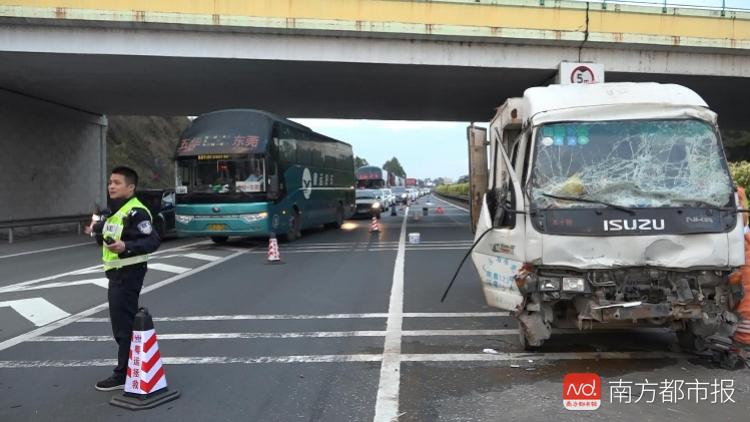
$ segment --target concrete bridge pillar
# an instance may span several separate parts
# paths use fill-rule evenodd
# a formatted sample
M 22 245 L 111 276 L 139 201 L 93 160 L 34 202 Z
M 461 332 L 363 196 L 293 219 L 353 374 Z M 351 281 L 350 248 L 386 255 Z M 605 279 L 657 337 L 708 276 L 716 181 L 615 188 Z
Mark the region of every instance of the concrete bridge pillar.
M 106 117 L 0 89 L 0 221 L 80 215 L 90 213 L 96 203 L 106 204 L 106 141 L 107 121 Z

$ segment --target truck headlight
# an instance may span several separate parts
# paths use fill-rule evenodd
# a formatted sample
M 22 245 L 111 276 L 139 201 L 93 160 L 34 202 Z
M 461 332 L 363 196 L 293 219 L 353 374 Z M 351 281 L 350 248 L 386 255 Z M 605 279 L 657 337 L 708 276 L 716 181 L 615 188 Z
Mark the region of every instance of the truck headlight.
M 380 203 L 376 202 L 372 204 L 372 208 L 377 209 L 381 207 Z
M 175 218 L 177 222 L 183 224 L 187 224 L 191 222 L 194 218 L 194 216 L 188 215 L 175 215 Z
M 260 212 L 262 213 L 244 214 L 240 215 L 240 219 L 244 222 L 247 223 L 251 223 L 259 221 L 264 219 L 267 218 L 267 212 Z
M 585 282 L 583 278 L 573 277 L 565 277 L 562 279 L 563 283 L 562 291 L 578 292 L 585 292 Z
M 539 291 L 560 291 L 560 280 L 558 279 L 545 278 L 539 280 Z

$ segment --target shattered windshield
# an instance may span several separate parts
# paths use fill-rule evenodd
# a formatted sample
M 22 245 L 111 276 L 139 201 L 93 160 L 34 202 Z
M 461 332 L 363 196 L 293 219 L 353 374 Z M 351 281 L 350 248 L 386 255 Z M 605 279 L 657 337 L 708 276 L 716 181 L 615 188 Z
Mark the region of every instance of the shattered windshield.
M 710 124 L 697 120 L 631 120 L 625 121 L 569 122 L 543 125 L 537 129 L 535 157 L 530 189 L 532 200 L 536 207 L 547 208 L 600 207 L 604 205 L 587 202 L 554 198 L 549 195 L 600 201 L 626 207 L 658 207 L 700 205 L 725 206 L 731 199 L 732 185 L 715 132 Z

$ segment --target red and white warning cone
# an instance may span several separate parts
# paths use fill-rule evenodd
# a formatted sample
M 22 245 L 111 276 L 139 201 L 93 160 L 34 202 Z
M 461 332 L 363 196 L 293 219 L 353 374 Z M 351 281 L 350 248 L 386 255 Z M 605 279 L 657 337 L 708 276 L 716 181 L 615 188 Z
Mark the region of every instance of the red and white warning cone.
M 179 390 L 168 390 L 165 373 L 162 363 L 152 319 L 147 309 L 143 307 L 136 313 L 135 317 L 128 362 L 127 374 L 123 396 L 113 396 L 109 404 L 133 410 L 148 409 L 178 398 L 180 394 Z
M 369 232 L 371 233 L 374 232 L 380 232 L 379 222 L 377 218 L 374 216 L 373 215 Z
M 267 262 L 280 262 L 281 260 L 277 239 L 273 233 L 269 239 L 268 253 Z

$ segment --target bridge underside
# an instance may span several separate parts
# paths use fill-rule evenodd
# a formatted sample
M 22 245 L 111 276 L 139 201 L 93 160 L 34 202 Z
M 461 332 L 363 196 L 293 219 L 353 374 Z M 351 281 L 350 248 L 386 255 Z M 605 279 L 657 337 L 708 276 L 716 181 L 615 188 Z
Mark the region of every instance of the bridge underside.
M 488 121 L 494 109 L 508 97 L 521 95 L 525 88 L 550 83 L 556 70 L 517 68 L 497 68 L 456 66 L 236 59 L 2 52 L 0 56 L 0 88 L 98 114 L 167 115 L 194 115 L 221 108 L 248 107 L 263 109 L 294 117 L 467 121 Z M 729 127 L 747 126 L 746 110 L 750 109 L 750 78 L 739 77 L 618 72 L 607 72 L 606 81 L 654 81 L 683 84 L 697 91 L 719 115 L 723 125 Z

